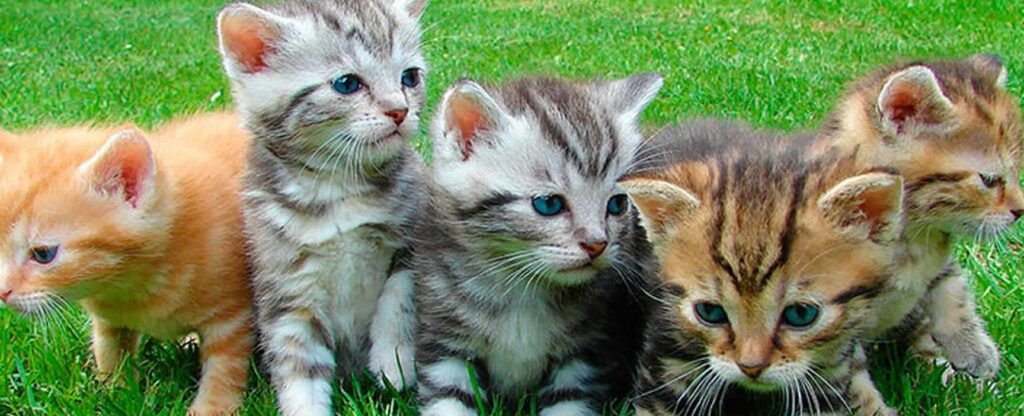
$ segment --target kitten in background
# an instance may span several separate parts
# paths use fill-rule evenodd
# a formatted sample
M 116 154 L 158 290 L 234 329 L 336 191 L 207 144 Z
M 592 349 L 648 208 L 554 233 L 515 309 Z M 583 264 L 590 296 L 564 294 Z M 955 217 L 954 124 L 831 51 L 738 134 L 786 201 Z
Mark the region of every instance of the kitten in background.
M 798 147 L 788 146 L 784 137 L 718 122 L 702 121 L 666 128 L 646 143 L 641 154 L 661 156 L 621 182 L 638 209 L 660 267 L 660 283 L 654 295 L 660 300 L 648 325 L 636 402 L 639 416 L 700 414 L 747 415 L 845 414 L 851 409 L 864 416 L 893 415 L 868 375 L 865 351 L 857 340 L 876 323 L 873 298 L 890 290 L 890 278 L 896 268 L 901 227 L 902 179 L 887 169 L 859 167 L 852 157 L 807 159 Z
M 393 185 L 405 165 L 416 157 L 409 142 L 417 130 L 425 94 L 423 79 L 426 65 L 420 51 L 418 20 L 426 0 L 296 0 L 262 7 L 238 2 L 224 7 L 218 18 L 219 45 L 241 118 L 253 137 L 244 193 L 244 212 L 254 271 L 253 283 L 261 350 L 284 415 L 329 415 L 333 379 L 367 367 L 384 381 L 401 387 L 415 380 L 411 340 L 414 327 L 410 320 L 412 284 L 408 272 L 388 276 L 400 242 L 390 229 L 397 222 L 393 207 Z
M 81 304 L 92 320 L 93 350 L 99 373 L 106 376 L 117 369 L 125 355 L 135 352 L 141 334 L 175 340 L 193 332 L 198 333 L 203 371 L 197 395 L 189 410 L 190 415 L 232 414 L 241 405 L 253 343 L 250 290 L 248 284 L 239 193 L 248 140 L 233 115 L 219 114 L 197 117 L 165 127 L 148 138 L 138 129 L 48 129 L 0 139 L 3 148 L 0 219 L 0 300 L 23 315 L 36 316 L 50 313 L 68 300 Z
M 431 133 L 435 159 L 421 180 L 403 184 L 409 191 L 411 263 L 416 275 L 416 308 L 420 322 L 416 347 L 421 411 L 424 416 L 476 415 L 478 399 L 486 406 L 511 408 L 523 394 L 536 394 L 539 415 L 598 415 L 602 405 L 629 390 L 642 331 L 646 243 L 624 193 L 615 181 L 629 169 L 642 138 L 636 128 L 637 118 L 663 85 L 660 75 L 640 74 L 626 79 L 579 84 L 549 79 L 525 79 L 498 86 L 483 86 L 467 79 L 456 83 L 443 96 Z
M 917 351 L 927 356 L 944 357 L 954 369 L 985 380 L 996 376 L 999 368 L 999 351 L 978 314 L 966 277 L 952 255 L 953 244 L 962 237 L 985 241 L 1000 237 L 1024 212 L 1024 199 L 1020 186 L 1022 131 L 1018 100 L 1006 90 L 1007 72 L 1000 59 L 989 55 L 977 55 L 958 61 L 915 62 L 883 69 L 854 84 L 813 144 L 821 151 L 855 152 L 864 163 L 891 165 L 905 177 L 907 226 L 903 239 L 904 247 L 895 290 L 878 300 L 885 305 L 871 338 L 898 338 L 912 343 Z

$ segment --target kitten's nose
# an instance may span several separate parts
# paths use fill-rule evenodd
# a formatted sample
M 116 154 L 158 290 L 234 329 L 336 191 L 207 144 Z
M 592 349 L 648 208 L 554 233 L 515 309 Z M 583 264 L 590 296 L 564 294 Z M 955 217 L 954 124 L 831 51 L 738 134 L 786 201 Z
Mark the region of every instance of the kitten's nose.
M 767 366 L 765 363 L 756 363 L 754 364 L 738 362 L 737 365 L 743 373 L 752 379 L 756 379 L 763 371 Z
M 1018 220 L 1023 214 L 1024 216 L 1024 209 L 1012 209 L 1014 210 L 1010 210 L 1011 214 L 1014 216 L 1014 220 Z
M 385 115 L 394 120 L 396 125 L 400 125 L 404 120 L 408 112 L 408 108 L 401 108 L 392 110 L 385 112 Z
M 13 292 L 13 290 L 7 290 L 1 293 L 0 294 L 0 301 L 6 302 Z
M 607 241 L 600 241 L 591 243 L 583 242 L 580 243 L 580 247 L 588 254 L 591 259 L 593 259 L 601 255 L 607 246 Z

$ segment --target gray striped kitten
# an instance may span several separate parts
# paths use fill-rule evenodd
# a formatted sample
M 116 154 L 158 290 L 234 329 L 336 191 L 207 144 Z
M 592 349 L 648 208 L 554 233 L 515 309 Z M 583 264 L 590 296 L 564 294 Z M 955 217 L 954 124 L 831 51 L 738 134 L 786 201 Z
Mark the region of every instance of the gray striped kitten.
M 468 80 L 460 81 L 445 94 L 433 125 L 434 160 L 414 206 L 411 235 L 412 264 L 416 274 L 416 306 L 420 322 L 416 346 L 421 411 L 424 416 L 476 415 L 478 397 L 488 406 L 510 406 L 524 394 L 536 394 L 541 415 L 594 415 L 609 398 L 625 394 L 631 381 L 642 328 L 641 291 L 626 282 L 642 283 L 648 249 L 633 209 L 615 181 L 627 171 L 642 140 L 635 121 L 663 84 L 660 75 L 643 74 L 615 81 L 574 84 L 548 79 L 528 79 L 488 88 Z M 472 377 L 476 377 L 479 395 L 474 392 Z
M 244 125 L 254 136 L 245 184 L 244 209 L 251 254 L 260 346 L 277 395 L 280 411 L 287 415 L 328 415 L 334 375 L 367 367 L 399 386 L 415 377 L 407 370 L 412 368 L 412 349 L 372 348 L 370 344 L 397 345 L 397 339 L 414 328 L 398 324 L 412 306 L 400 294 L 412 291 L 408 274 L 387 278 L 399 241 L 390 230 L 395 221 L 392 199 L 394 180 L 412 154 L 408 139 L 416 132 L 424 97 L 423 78 L 425 63 L 420 51 L 418 21 L 426 0 L 351 0 L 319 1 L 298 0 L 261 7 L 239 2 L 225 6 L 218 18 L 220 49 Z

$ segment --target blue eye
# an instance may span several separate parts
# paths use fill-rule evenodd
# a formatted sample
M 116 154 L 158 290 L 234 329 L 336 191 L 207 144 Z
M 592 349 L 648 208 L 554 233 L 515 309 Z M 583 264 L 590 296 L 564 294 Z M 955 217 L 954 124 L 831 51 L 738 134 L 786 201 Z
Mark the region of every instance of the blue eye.
M 341 94 L 346 95 L 354 93 L 362 88 L 362 83 L 358 77 L 352 74 L 346 74 L 335 79 L 332 83 L 332 88 Z
M 565 208 L 564 198 L 559 195 L 549 195 L 547 196 L 540 196 L 532 198 L 532 205 L 536 212 L 543 216 L 553 216 L 562 212 Z
M 608 202 L 607 208 L 607 212 L 611 215 L 617 216 L 622 214 L 626 209 L 628 205 L 628 200 L 626 194 L 620 194 L 612 197 Z
M 806 327 L 814 323 L 819 314 L 819 309 L 817 306 L 810 304 L 795 304 L 786 307 L 783 312 L 783 320 L 785 324 L 799 328 Z
M 402 75 L 401 80 L 402 85 L 409 88 L 413 88 L 419 85 L 420 81 L 420 70 L 417 68 L 409 68 L 404 71 Z
M 54 260 L 58 252 L 59 246 L 56 245 L 52 246 L 38 246 L 30 249 L 30 255 L 35 262 L 41 264 L 49 264 Z
M 721 305 L 703 302 L 705 303 L 698 303 L 694 306 L 696 314 L 705 323 L 709 325 L 720 325 L 728 322 L 728 318 L 724 309 Z

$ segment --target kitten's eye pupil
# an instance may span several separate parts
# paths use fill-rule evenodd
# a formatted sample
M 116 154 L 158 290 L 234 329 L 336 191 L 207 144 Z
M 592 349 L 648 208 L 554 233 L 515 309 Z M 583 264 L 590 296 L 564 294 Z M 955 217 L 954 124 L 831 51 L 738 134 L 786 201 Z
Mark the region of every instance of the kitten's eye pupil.
M 816 305 L 808 304 L 795 304 L 786 307 L 783 312 L 783 321 L 788 325 L 799 328 L 806 327 L 815 322 L 819 314 L 819 309 Z
M 628 200 L 626 194 L 621 194 L 613 196 L 608 202 L 607 212 L 612 215 L 616 216 L 620 215 L 625 212 L 628 205 Z
M 408 88 L 413 88 L 419 85 L 420 81 L 419 68 L 409 68 L 404 71 L 402 75 L 401 80 L 402 85 Z
M 348 95 L 356 92 L 362 88 L 362 83 L 356 75 L 346 74 L 335 79 L 332 83 L 332 88 L 342 95 Z
M 565 208 L 565 202 L 563 197 L 559 195 L 548 195 L 544 196 L 540 196 L 532 198 L 532 205 L 536 212 L 543 216 L 553 216 L 562 212 Z
M 30 249 L 30 255 L 35 262 L 41 264 L 49 264 L 54 260 L 60 247 L 55 245 L 53 246 L 38 246 Z
M 717 304 L 704 302 L 695 304 L 695 311 L 699 318 L 705 323 L 709 325 L 720 325 L 728 322 L 728 317 L 723 307 Z
M 979 176 L 983 184 L 988 188 L 993 188 L 999 185 L 1003 182 L 1002 177 L 997 175 L 979 174 Z

